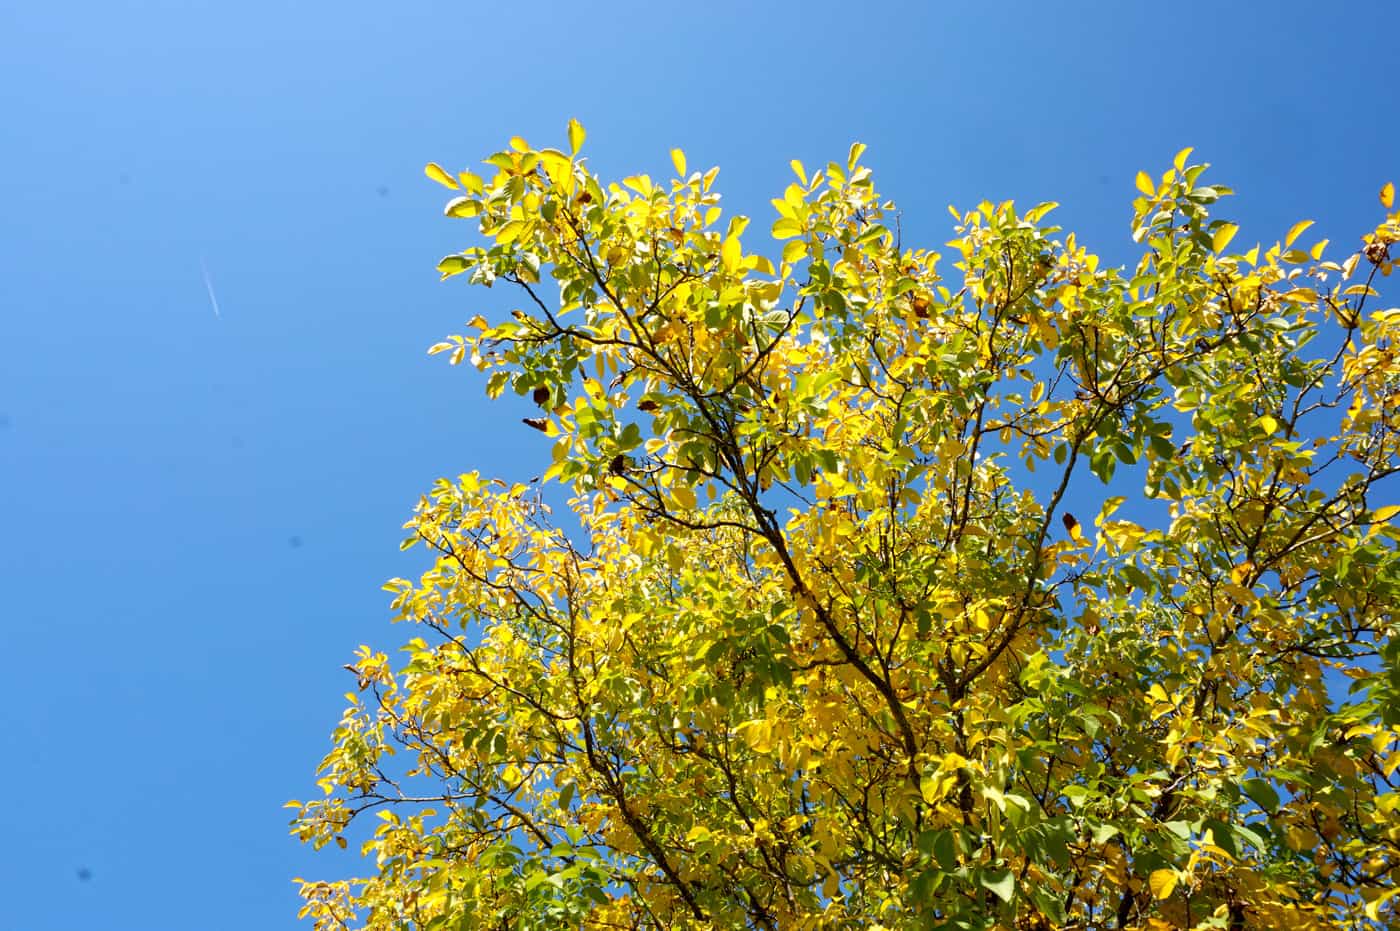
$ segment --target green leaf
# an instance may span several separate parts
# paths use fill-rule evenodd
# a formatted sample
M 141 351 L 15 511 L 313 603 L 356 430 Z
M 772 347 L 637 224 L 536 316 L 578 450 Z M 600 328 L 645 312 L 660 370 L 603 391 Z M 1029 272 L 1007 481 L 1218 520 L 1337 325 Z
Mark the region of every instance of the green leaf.
M 1206 819 L 1202 825 L 1203 832 L 1209 831 L 1214 839 L 1214 843 L 1233 857 L 1238 858 L 1239 850 L 1236 840 L 1237 834 L 1232 826 L 1216 819 Z
M 1010 903 L 1015 895 L 1015 876 L 1010 870 L 983 871 L 979 876 L 979 885 L 995 894 L 1005 903 Z
M 1116 469 L 1116 457 L 1112 446 L 1102 443 L 1090 456 L 1090 469 L 1100 480 L 1106 484 L 1111 481 Z
M 934 858 L 941 868 L 949 873 L 955 870 L 959 866 L 956 845 L 956 838 L 950 830 L 941 830 L 935 838 L 933 848 Z
M 1248 826 L 1235 824 L 1230 826 L 1230 831 L 1237 841 L 1241 841 L 1251 846 L 1257 851 L 1267 851 L 1266 842 L 1263 836 L 1253 828 L 1257 827 L 1267 830 L 1265 825 Z
M 1244 793 L 1266 812 L 1271 814 L 1277 811 L 1280 803 L 1280 799 L 1276 791 L 1268 781 L 1260 778 L 1250 778 L 1242 781 L 1240 787 Z
M 918 840 L 918 848 L 926 854 L 931 855 L 942 871 L 951 872 L 958 868 L 957 845 L 954 833 L 949 829 L 926 830 L 920 834 Z
M 623 452 L 628 452 L 634 449 L 641 444 L 642 438 L 640 426 L 636 423 L 627 423 L 617 441 L 618 449 Z
M 1118 828 L 1114 825 L 1106 823 L 1101 823 L 1093 827 L 1091 834 L 1092 839 L 1095 844 L 1105 844 L 1120 833 Z

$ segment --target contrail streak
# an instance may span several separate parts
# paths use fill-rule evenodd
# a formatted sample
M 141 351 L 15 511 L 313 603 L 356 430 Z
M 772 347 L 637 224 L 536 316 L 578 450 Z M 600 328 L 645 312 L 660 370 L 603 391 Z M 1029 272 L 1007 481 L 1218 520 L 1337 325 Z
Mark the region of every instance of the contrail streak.
M 221 315 L 218 303 L 204 257 L 200 256 L 200 264 L 204 280 L 213 311 L 217 319 L 222 317 Z

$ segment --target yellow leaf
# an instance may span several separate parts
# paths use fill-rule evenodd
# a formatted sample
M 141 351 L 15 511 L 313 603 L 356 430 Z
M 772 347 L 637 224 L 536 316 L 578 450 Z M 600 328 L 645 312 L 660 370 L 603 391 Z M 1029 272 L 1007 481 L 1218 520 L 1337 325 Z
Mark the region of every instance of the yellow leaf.
M 1400 512 L 1400 505 L 1392 505 L 1384 507 L 1378 509 L 1372 513 L 1371 518 L 1373 522 L 1380 523 L 1388 522 Z
M 1095 526 L 1103 527 L 1105 521 L 1126 501 L 1126 497 L 1122 496 L 1113 496 L 1105 500 L 1098 515 L 1095 519 Z
M 936 804 L 943 798 L 942 781 L 937 775 L 926 774 L 920 777 L 920 792 L 923 799 L 927 804 Z
M 455 190 L 459 188 L 458 182 L 447 172 L 440 166 L 435 163 L 428 163 L 424 170 L 427 177 L 446 187 Z
M 672 495 L 676 501 L 683 508 L 687 510 L 695 509 L 696 503 L 696 497 L 694 491 L 688 486 L 678 484 L 671 489 Z
M 1400 894 L 1400 889 L 1391 889 L 1377 895 L 1372 899 L 1366 903 L 1363 909 L 1365 915 L 1373 921 L 1378 921 L 1381 913 L 1381 909 L 1389 900 L 1393 899 Z
M 803 234 L 804 228 L 798 221 L 787 218 L 780 218 L 773 224 L 771 233 L 774 238 L 780 240 L 792 238 Z
M 572 171 L 573 165 L 570 158 L 557 150 L 545 149 L 539 153 L 541 163 L 547 175 L 555 185 L 563 188 L 568 180 L 572 179 Z M 571 193 L 570 189 L 565 193 Z
M 1163 900 L 1169 898 L 1177 885 L 1178 877 L 1175 870 L 1166 868 L 1153 871 L 1149 876 L 1148 885 L 1153 895 L 1159 900 Z
M 790 166 L 800 181 L 804 186 L 808 184 L 808 178 L 803 165 L 799 160 L 795 159 L 790 161 Z
M 851 145 L 848 157 L 848 170 L 854 170 L 861 156 L 867 147 L 862 143 L 856 142 Z
M 721 262 L 724 270 L 731 273 L 737 271 L 742 257 L 741 245 L 737 236 L 730 236 L 724 240 L 721 249 Z
M 1279 428 L 1279 423 L 1276 418 L 1269 415 L 1263 415 L 1257 419 L 1257 424 L 1265 431 L 1266 435 L 1273 435 Z
M 480 211 L 480 206 L 473 198 L 462 196 L 453 199 L 444 207 L 444 216 L 460 218 L 469 218 L 477 215 Z
M 670 152 L 670 156 L 678 176 L 684 178 L 686 175 L 686 167 L 687 165 L 685 156 L 682 150 L 678 148 L 673 148 Z
M 576 155 L 584 142 L 586 137 L 586 133 L 582 125 L 575 119 L 570 119 L 568 126 L 568 138 L 571 149 L 571 153 Z
M 1382 188 L 1380 192 L 1380 201 L 1383 207 L 1387 209 L 1392 208 L 1394 201 L 1395 187 L 1393 182 L 1387 182 Z
M 1179 151 L 1174 158 L 1173 163 L 1178 173 L 1184 173 L 1186 165 L 1186 160 L 1194 149 L 1191 147 L 1186 147 Z
M 1216 231 L 1212 238 L 1212 246 L 1214 251 L 1218 253 L 1224 249 L 1235 236 L 1239 228 L 1237 224 L 1229 223 L 1225 223 Z
M 1286 235 L 1284 242 L 1284 247 L 1289 248 L 1301 233 L 1313 224 L 1313 220 L 1304 220 L 1295 224 L 1291 227 Z
M 501 245 L 505 245 L 522 237 L 529 227 L 525 221 L 512 220 L 497 229 L 495 233 L 496 242 Z
M 1137 524 L 1127 521 L 1112 521 L 1105 524 L 1104 531 L 1107 536 L 1118 548 L 1125 550 L 1134 548 L 1145 534 L 1144 529 Z
M 1139 191 L 1146 195 L 1151 196 L 1156 192 L 1151 177 L 1144 171 L 1139 171 L 1136 176 L 1136 185 Z

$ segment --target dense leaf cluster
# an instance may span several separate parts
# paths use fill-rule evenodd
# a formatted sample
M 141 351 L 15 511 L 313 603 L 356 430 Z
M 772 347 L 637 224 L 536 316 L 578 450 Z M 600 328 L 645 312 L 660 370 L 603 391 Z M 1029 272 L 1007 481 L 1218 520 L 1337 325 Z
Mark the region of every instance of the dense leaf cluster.
M 446 214 L 474 220 L 483 241 L 441 261 L 442 275 L 517 290 L 521 309 L 432 348 L 484 371 L 492 398 L 510 390 L 541 407 L 527 423 L 555 440 L 545 480 L 570 489 L 571 520 L 555 524 L 537 485 L 509 485 L 471 473 L 438 482 L 406 526 L 434 560 L 419 579 L 390 582 L 397 616 L 421 629 L 398 662 L 365 646 L 352 666 L 359 683 L 322 766 L 323 798 L 296 804 L 295 833 L 318 845 L 359 837 L 374 869 L 366 879 L 302 884 L 317 929 L 792 928 L 1375 928 L 1395 926 L 1400 855 L 1400 676 L 1395 636 L 1400 534 L 1384 481 L 1400 467 L 1400 309 L 1376 310 L 1373 282 L 1389 273 L 1400 221 L 1387 185 L 1384 222 L 1344 261 L 1332 261 L 1299 223 L 1277 244 L 1230 251 L 1238 227 L 1212 215 L 1224 195 L 1183 152 L 1160 178 L 1139 174 L 1132 231 L 1141 259 L 1115 269 L 1046 221 L 1054 205 L 984 204 L 955 214 L 948 253 L 906 247 L 860 156 L 806 171 L 775 200 L 773 258 L 745 250 L 746 219 L 722 221 L 714 171 L 691 173 L 677 151 L 673 181 L 634 177 L 606 186 L 577 155 L 584 131 L 571 123 L 568 153 L 512 140 L 481 175 L 429 166 L 428 175 L 456 192 Z

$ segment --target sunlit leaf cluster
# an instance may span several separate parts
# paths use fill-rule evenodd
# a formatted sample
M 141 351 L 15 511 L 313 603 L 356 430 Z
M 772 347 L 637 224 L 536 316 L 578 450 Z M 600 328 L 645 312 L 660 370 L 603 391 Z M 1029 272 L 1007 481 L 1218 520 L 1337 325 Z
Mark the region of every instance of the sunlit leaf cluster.
M 443 276 L 510 292 L 518 308 L 500 320 L 480 317 L 430 350 L 481 371 L 489 397 L 514 394 L 536 409 L 523 425 L 549 447 L 538 482 L 512 484 L 471 472 L 435 483 L 405 527 L 431 563 L 419 578 L 390 581 L 393 609 L 414 635 L 398 655 L 363 647 L 350 667 L 356 683 L 320 771 L 321 797 L 293 804 L 298 837 L 362 850 L 366 877 L 301 885 L 318 929 L 1265 929 L 1386 928 L 1400 923 L 1400 649 L 1396 645 L 1400 525 L 1400 310 L 1378 303 L 1400 230 L 1391 184 L 1381 190 L 1382 222 L 1337 259 L 1299 223 L 1276 242 L 1247 245 L 1217 207 L 1229 193 L 1183 150 L 1163 173 L 1137 175 L 1129 264 L 1115 268 L 1049 221 L 1054 205 L 982 204 L 952 211 L 952 240 L 935 250 L 904 243 L 899 213 L 877 192 L 860 147 L 818 170 L 796 163 L 767 232 L 721 212 L 716 170 L 695 171 L 673 150 L 674 178 L 601 180 L 579 155 L 585 132 L 571 122 L 566 152 L 513 139 L 477 173 L 427 166 L 479 238 L 437 265 Z

